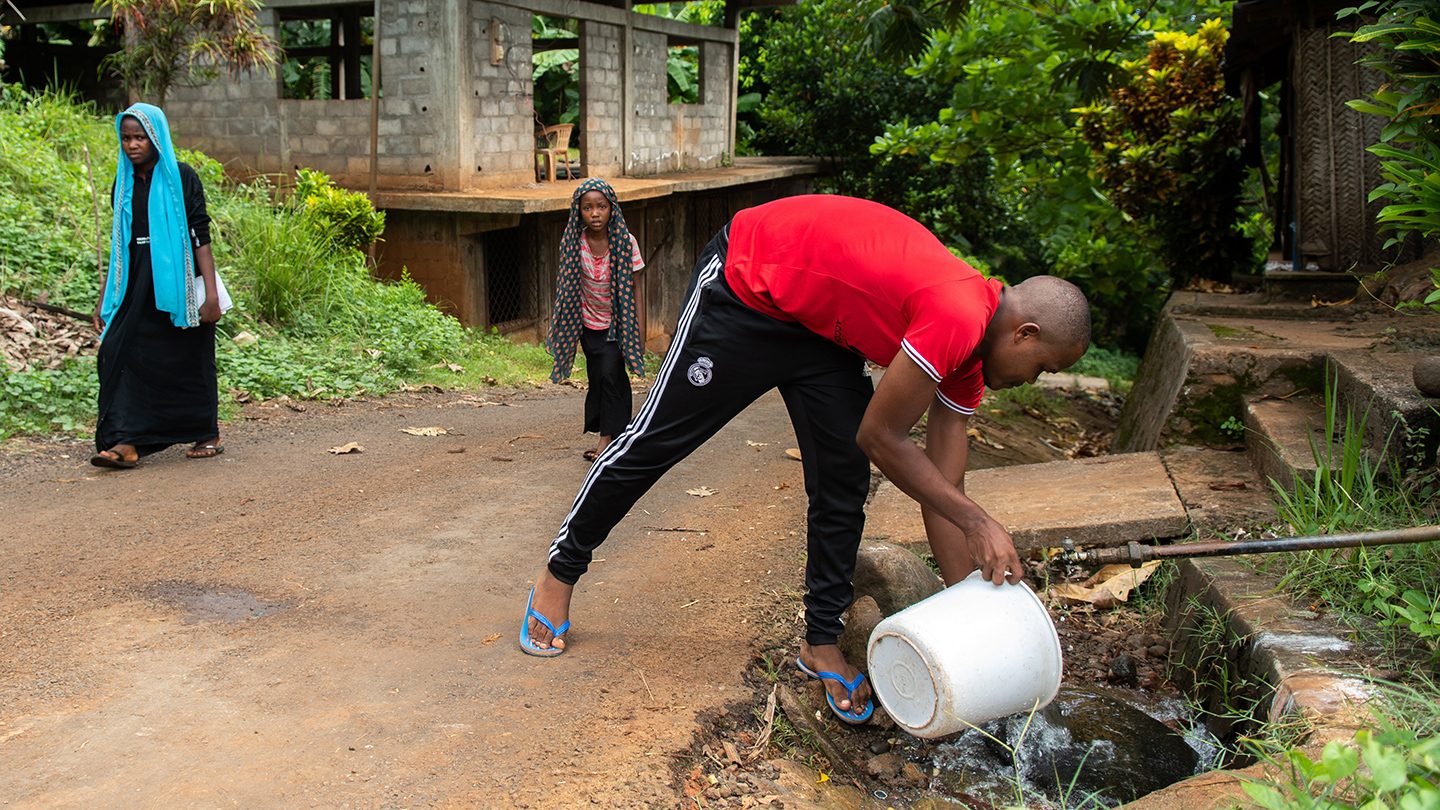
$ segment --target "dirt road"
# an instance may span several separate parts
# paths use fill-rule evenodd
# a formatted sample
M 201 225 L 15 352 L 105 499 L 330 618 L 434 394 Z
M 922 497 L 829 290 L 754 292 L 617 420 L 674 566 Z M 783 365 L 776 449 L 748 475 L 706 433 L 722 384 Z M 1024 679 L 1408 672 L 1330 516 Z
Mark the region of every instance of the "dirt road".
M 738 700 L 753 641 L 774 621 L 796 622 L 803 555 L 801 466 L 782 455 L 794 440 L 778 396 L 766 397 L 659 484 L 622 523 L 577 591 L 569 653 L 552 661 L 524 656 L 515 643 L 527 588 L 586 468 L 579 391 L 552 387 L 537 391 L 413 395 L 293 412 L 280 405 L 254 406 L 226 429 L 227 453 L 213 461 L 188 461 L 174 448 L 128 472 L 101 472 L 87 465 L 88 447 L 44 446 L 41 454 L 0 456 L 0 802 L 15 807 L 460 807 L 672 806 L 674 755 L 690 742 L 698 713 Z M 411 436 L 400 428 L 441 426 L 457 435 Z M 331 455 L 326 449 L 354 441 L 366 448 L 361 454 Z M 715 491 L 705 498 L 685 493 L 701 486 Z

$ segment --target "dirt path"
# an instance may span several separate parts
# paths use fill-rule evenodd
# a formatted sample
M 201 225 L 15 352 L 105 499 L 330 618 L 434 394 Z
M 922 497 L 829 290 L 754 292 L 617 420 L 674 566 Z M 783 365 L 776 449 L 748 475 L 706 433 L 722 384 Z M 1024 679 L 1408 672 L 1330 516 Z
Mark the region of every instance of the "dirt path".
M 803 555 L 801 466 L 782 455 L 794 440 L 778 396 L 765 398 L 658 485 L 621 524 L 577 594 L 570 654 L 544 661 L 521 655 L 515 641 L 526 590 L 584 472 L 579 391 L 550 388 L 532 393 L 484 393 L 510 406 L 479 407 L 460 394 L 411 395 L 298 413 L 273 405 L 252 407 L 226 430 L 228 452 L 216 461 L 187 461 L 174 449 L 127 473 L 99 472 L 85 464 L 88 448 L 50 446 L 41 454 L 0 458 L 0 803 L 9 806 L 328 806 L 671 806 L 673 756 L 691 741 L 697 714 L 741 698 L 743 669 L 768 615 L 796 621 Z M 435 424 L 461 435 L 407 436 L 399 428 Z M 325 450 L 354 440 L 367 450 L 338 457 Z M 685 492 L 701 485 L 717 492 L 703 499 Z

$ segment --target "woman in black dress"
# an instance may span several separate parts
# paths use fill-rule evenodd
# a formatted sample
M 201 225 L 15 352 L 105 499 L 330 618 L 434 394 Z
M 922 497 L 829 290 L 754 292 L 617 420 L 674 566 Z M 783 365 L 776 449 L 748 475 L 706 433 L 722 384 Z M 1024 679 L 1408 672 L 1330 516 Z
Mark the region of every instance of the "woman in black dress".
M 185 454 L 191 458 L 211 458 L 223 452 L 218 429 L 215 324 L 223 314 L 209 238 L 209 221 L 201 182 L 191 166 L 177 161 L 164 112 L 150 104 L 134 104 L 116 118 L 120 149 L 113 195 L 114 219 L 109 270 L 93 320 L 102 334 L 98 355 L 99 397 L 94 466 L 118 469 L 133 468 L 141 457 L 177 443 L 194 443 Z

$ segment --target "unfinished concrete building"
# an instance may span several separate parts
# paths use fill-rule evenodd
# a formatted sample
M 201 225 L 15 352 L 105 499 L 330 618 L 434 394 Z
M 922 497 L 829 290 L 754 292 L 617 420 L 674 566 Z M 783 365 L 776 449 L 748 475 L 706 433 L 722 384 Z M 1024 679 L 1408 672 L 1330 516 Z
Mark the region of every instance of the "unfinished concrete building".
M 367 191 L 387 214 L 387 229 L 378 253 L 380 273 L 392 277 L 406 271 L 466 323 L 528 338 L 542 337 L 548 324 L 559 239 L 572 191 L 582 177 L 603 177 L 614 185 L 649 266 L 639 290 L 644 331 L 652 348 L 663 349 L 697 252 L 738 208 L 808 190 L 815 166 L 803 160 L 734 158 L 738 36 L 735 21 L 746 7 L 782 4 L 776 0 L 730 0 L 724 26 L 699 25 L 633 11 L 629 0 L 377 0 L 358 4 L 267 0 L 259 19 L 283 49 L 280 75 L 255 73 L 194 88 L 173 87 L 165 104 L 178 142 L 219 159 L 234 173 L 289 176 L 303 166 L 324 171 L 345 187 Z M 17 0 L 29 24 L 85 20 L 97 15 L 89 4 L 63 5 Z M 550 103 L 537 85 L 538 65 L 555 65 L 557 58 L 572 77 L 561 104 Z M 677 95 L 669 75 L 677 56 L 689 59 L 693 81 L 688 95 Z M 26 54 L 29 63 L 46 65 L 44 43 Z

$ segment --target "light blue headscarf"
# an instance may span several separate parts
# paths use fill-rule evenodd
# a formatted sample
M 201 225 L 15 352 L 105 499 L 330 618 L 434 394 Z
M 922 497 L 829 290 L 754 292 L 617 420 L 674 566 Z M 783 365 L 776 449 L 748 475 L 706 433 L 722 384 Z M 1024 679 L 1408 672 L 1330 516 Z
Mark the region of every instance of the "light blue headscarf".
M 161 109 L 150 104 L 136 103 L 117 116 L 115 122 L 118 139 L 122 120 L 129 115 L 140 123 L 158 154 L 149 189 L 148 201 L 150 251 L 156 309 L 170 314 L 173 325 L 183 328 L 197 326 L 200 322 L 195 293 L 194 260 L 178 165 L 166 117 Z M 101 313 L 107 331 L 123 300 L 127 282 L 133 210 L 134 166 L 121 148 L 118 156 L 113 201 L 112 251 Z

